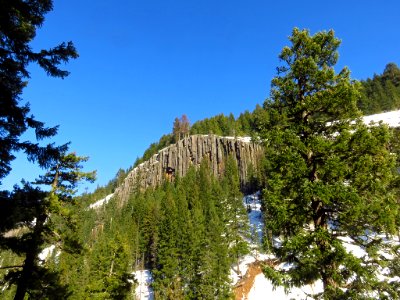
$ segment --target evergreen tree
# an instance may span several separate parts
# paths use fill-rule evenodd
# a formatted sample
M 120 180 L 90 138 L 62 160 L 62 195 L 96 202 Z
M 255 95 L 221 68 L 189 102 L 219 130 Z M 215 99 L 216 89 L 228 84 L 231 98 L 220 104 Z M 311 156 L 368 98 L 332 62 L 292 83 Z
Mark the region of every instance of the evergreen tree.
M 53 136 L 57 133 L 57 127 L 49 128 L 45 126 L 43 122 L 38 121 L 31 115 L 28 103 L 21 103 L 21 96 L 24 88 L 27 84 L 26 80 L 30 78 L 27 68 L 30 63 L 36 63 L 50 76 L 63 78 L 67 76 L 68 72 L 60 69 L 59 65 L 66 62 L 70 59 L 77 58 L 78 54 L 72 43 L 63 43 L 51 49 L 34 52 L 29 45 L 36 35 L 36 29 L 42 26 L 45 14 L 52 10 L 52 0 L 39 0 L 29 1 L 17 0 L 13 1 L 1 0 L 0 5 L 0 107 L 0 180 L 6 176 L 11 170 L 10 163 L 15 157 L 13 152 L 22 150 L 27 153 L 29 160 L 38 162 L 41 166 L 46 167 L 44 157 L 50 155 L 41 151 L 36 142 L 20 140 L 21 135 L 30 128 L 34 130 L 37 140 Z
M 23 232 L 21 236 L 6 237 L 1 240 L 3 246 L 24 257 L 23 264 L 12 270 L 6 275 L 6 279 L 11 285 L 15 284 L 17 288 L 14 299 L 23 299 L 28 292 L 34 298 L 47 297 L 67 297 L 66 289 L 57 282 L 58 274 L 46 268 L 38 256 L 46 245 L 51 244 L 56 245 L 66 251 L 79 251 L 80 246 L 76 239 L 74 229 L 74 218 L 68 206 L 73 202 L 72 196 L 79 181 L 85 179 L 90 181 L 94 180 L 94 172 L 86 173 L 82 172 L 80 163 L 88 158 L 77 156 L 73 153 L 61 155 L 58 160 L 50 162 L 49 171 L 36 182 L 36 184 L 48 185 L 51 189 L 48 193 L 38 188 L 34 188 L 27 183 L 22 188 L 16 187 L 9 199 L 13 202 L 9 207 L 7 223 L 14 228 L 21 228 Z
M 52 144 L 42 147 L 36 142 L 46 138 L 54 136 L 57 132 L 57 127 L 47 128 L 43 122 L 38 121 L 31 115 L 28 102 L 22 102 L 22 93 L 29 77 L 28 67 L 30 63 L 36 63 L 50 76 L 63 78 L 68 76 L 68 72 L 60 69 L 60 65 L 78 57 L 76 50 L 71 42 L 61 44 L 48 50 L 33 51 L 30 45 L 36 34 L 36 30 L 43 25 L 45 14 L 52 10 L 52 0 L 16 1 L 2 1 L 0 3 L 1 8 L 0 15 L 0 130 L 0 180 L 11 171 L 10 162 L 15 158 L 14 151 L 24 151 L 29 161 L 37 163 L 41 168 L 50 170 L 58 163 L 65 163 L 64 159 L 72 157 L 65 154 L 69 145 L 57 146 Z M 0 227 L 2 234 L 11 228 L 20 233 L 7 238 L 2 235 L 0 244 L 2 248 L 10 249 L 17 254 L 24 256 L 24 261 L 20 267 L 10 271 L 6 276 L 11 285 L 16 284 L 17 288 L 15 299 L 22 299 L 27 292 L 33 297 L 39 298 L 51 294 L 53 298 L 63 287 L 56 287 L 57 274 L 52 274 L 39 260 L 38 255 L 54 233 L 63 244 L 73 244 L 69 237 L 60 234 L 61 227 L 57 228 L 51 221 L 49 217 L 56 219 L 62 215 L 68 219 L 72 218 L 66 216 L 68 209 L 61 204 L 74 187 L 79 173 L 72 169 L 67 172 L 69 177 L 64 179 L 52 178 L 51 191 L 45 192 L 26 183 L 21 188 L 16 187 L 14 191 L 1 198 L 2 214 L 8 214 L 7 218 L 2 218 Z M 22 142 L 20 137 L 29 129 L 33 129 L 36 137 L 35 141 L 27 140 Z
M 395 230 L 395 221 L 398 216 L 397 204 L 390 185 L 394 177 L 394 159 L 388 148 L 390 135 L 387 126 L 366 127 L 359 118 L 360 114 L 357 108 L 358 85 L 350 79 L 350 72 L 345 68 L 335 75 L 334 67 L 338 58 L 339 41 L 331 30 L 310 35 L 309 31 L 295 28 L 290 39 L 291 45 L 283 48 L 279 57 L 283 64 L 278 70 L 278 75 L 272 81 L 271 98 L 264 103 L 268 116 L 263 137 L 266 145 L 267 169 L 267 185 L 264 191 L 265 220 L 267 229 L 280 238 L 281 243 L 275 243 L 274 252 L 281 261 L 292 263 L 292 269 L 276 271 L 266 266 L 265 271 L 275 285 L 300 286 L 322 279 L 324 291 L 322 295 L 323 299 L 340 299 L 360 297 L 368 298 L 368 293 L 377 288 L 376 270 L 379 263 L 377 252 L 384 245 L 378 235 L 382 233 L 392 234 Z M 341 239 L 349 235 L 356 244 L 366 250 L 369 256 L 360 258 L 356 257 L 345 248 Z M 376 234 L 367 236 L 368 232 Z
M 362 88 L 361 91 L 361 96 L 358 101 L 358 106 L 363 113 L 367 115 L 369 114 L 380 113 L 384 111 L 396 110 L 400 108 L 400 70 L 395 63 L 390 63 L 385 66 L 384 72 L 380 75 L 375 74 L 372 79 L 369 79 L 361 81 Z
M 246 211 L 242 201 L 243 196 L 240 190 L 240 184 L 237 164 L 233 155 L 229 155 L 226 160 L 224 174 L 222 181 L 223 188 L 225 193 L 224 194 L 225 199 L 222 200 L 222 204 L 224 212 L 222 216 L 226 226 L 226 234 L 230 245 L 229 253 L 231 256 L 231 263 L 235 263 L 237 268 L 237 272 L 239 272 L 239 261 L 240 257 L 248 252 L 247 244 L 244 238 L 248 235 L 248 221 Z
M 400 85 L 400 70 L 396 64 L 394 63 L 388 63 L 386 66 L 382 75 L 382 79 L 385 81 L 390 81 L 392 82 L 394 86 L 399 87 Z

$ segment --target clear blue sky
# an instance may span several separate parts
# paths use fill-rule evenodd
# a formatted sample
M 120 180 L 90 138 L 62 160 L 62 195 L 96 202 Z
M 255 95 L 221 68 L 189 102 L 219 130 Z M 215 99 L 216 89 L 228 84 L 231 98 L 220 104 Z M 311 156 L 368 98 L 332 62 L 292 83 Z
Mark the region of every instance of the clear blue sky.
M 65 66 L 72 74 L 64 80 L 49 78 L 38 67 L 31 66 L 31 79 L 22 97 L 31 104 L 31 109 L 36 118 L 51 126 L 59 124 L 61 129 L 55 141 L 59 143 L 72 141 L 71 149 L 82 155 L 91 156 L 86 166 L 87 170 L 97 169 L 99 179 L 89 189 L 105 184 L 114 177 L 119 168 L 128 168 L 145 149 L 162 135 L 170 132 L 174 118 L 186 113 L 191 122 L 221 113 L 238 115 L 245 110 L 253 110 L 256 104 L 261 104 L 268 97 L 271 80 L 279 63 L 277 56 L 287 43 L 293 27 L 308 28 L 312 32 L 333 29 L 342 42 L 337 70 L 346 65 L 351 69 L 353 78 L 363 79 L 382 72 L 387 63 L 394 62 L 400 66 L 399 0 L 377 1 L 291 1 L 179 0 L 174 1 L 128 0 L 113 1 L 95 0 L 54 0 L 54 11 L 50 12 L 32 45 L 36 49 L 48 48 L 64 41 L 73 41 L 81 56 Z M 13 163 L 13 171 L 3 182 L 3 188 L 9 188 L 23 177 L 31 181 L 37 172 L 22 158 Z

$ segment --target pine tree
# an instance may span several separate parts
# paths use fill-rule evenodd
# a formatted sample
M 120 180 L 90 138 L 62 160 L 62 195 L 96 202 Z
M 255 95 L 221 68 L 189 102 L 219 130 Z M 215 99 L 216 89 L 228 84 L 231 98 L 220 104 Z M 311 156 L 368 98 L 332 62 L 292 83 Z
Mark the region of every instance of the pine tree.
M 359 118 L 360 114 L 356 106 L 359 85 L 350 79 L 350 71 L 345 68 L 336 75 L 334 69 L 338 56 L 338 49 L 340 42 L 331 30 L 310 35 L 309 31 L 295 28 L 290 39 L 291 45 L 283 48 L 279 57 L 283 64 L 278 70 L 278 75 L 272 81 L 271 97 L 264 103 L 268 116 L 263 137 L 266 145 L 267 169 L 267 185 L 264 191 L 266 229 L 281 239 L 281 243 L 275 243 L 274 252 L 281 261 L 292 263 L 291 270 L 279 271 L 266 267 L 265 271 L 276 285 L 299 286 L 321 279 L 323 283 L 323 299 L 342 299 L 356 297 L 368 297 L 368 293 L 377 287 L 376 271 L 379 261 L 376 250 L 384 246 L 378 234 L 385 233 L 390 234 L 394 232 L 398 210 L 396 201 L 390 185 L 394 177 L 394 159 L 388 148 L 390 136 L 388 128 L 384 126 L 366 127 Z M 357 244 L 368 252 L 369 257 L 357 258 L 344 247 L 341 239 L 347 235 Z M 376 234 L 366 237 L 368 232 Z
M 52 0 L 16 1 L 8 1 L 0 0 L 0 23 L 0 170 L 0 180 L 6 176 L 11 170 L 10 164 L 16 151 L 24 151 L 29 161 L 37 163 L 42 169 L 48 169 L 64 158 L 68 145 L 56 146 L 52 144 L 42 147 L 36 142 L 53 136 L 57 133 L 58 127 L 47 128 L 44 123 L 37 120 L 30 113 L 29 102 L 22 102 L 22 93 L 29 77 L 28 66 L 32 63 L 38 64 L 49 76 L 63 78 L 69 75 L 67 71 L 60 69 L 60 65 L 78 57 L 75 47 L 71 42 L 61 44 L 48 50 L 33 51 L 30 45 L 36 34 L 36 30 L 43 25 L 45 14 L 52 10 Z M 13 251 L 24 256 L 24 261 L 20 268 L 11 270 L 6 277 L 9 282 L 17 285 L 16 299 L 22 299 L 28 290 L 33 298 L 52 293 L 53 297 L 64 287 L 56 287 L 57 276 L 40 264 L 37 256 L 48 241 L 49 233 L 59 234 L 52 229 L 48 220 L 50 213 L 55 219 L 58 213 L 65 213 L 67 209 L 59 205 L 68 191 L 60 192 L 56 186 L 50 187 L 51 192 L 45 192 L 38 188 L 33 188 L 30 184 L 24 183 L 22 188 L 16 187 L 14 191 L 1 199 L 1 212 L 9 216 L 1 220 L 1 234 L 11 229 L 23 228 L 22 234 L 6 238 L 1 235 L 0 246 Z M 21 136 L 29 129 L 33 129 L 36 139 L 21 141 Z M 41 288 L 43 282 L 54 282 L 45 288 Z M 75 178 L 72 169 L 69 174 L 71 183 Z M 74 187 L 72 182 L 67 188 Z M 63 242 L 68 243 L 67 237 Z
M 229 155 L 226 160 L 224 173 L 222 181 L 223 188 L 225 193 L 224 194 L 225 199 L 222 199 L 223 212 L 223 219 L 226 225 L 226 233 L 230 246 L 229 252 L 231 256 L 231 263 L 236 264 L 237 272 L 239 272 L 239 261 L 240 257 L 248 252 L 247 244 L 244 239 L 248 233 L 248 221 L 246 211 L 242 201 L 243 194 L 240 191 L 240 186 L 239 175 L 237 165 L 233 155 Z
M 27 154 L 29 160 L 37 162 L 44 168 L 43 153 L 35 142 L 20 140 L 21 135 L 29 129 L 33 129 L 37 140 L 54 136 L 57 132 L 57 127 L 47 128 L 44 123 L 36 120 L 30 113 L 29 103 L 21 103 L 21 96 L 29 75 L 27 68 L 30 63 L 36 63 L 50 76 L 63 78 L 68 76 L 68 72 L 58 68 L 61 64 L 78 57 L 76 50 L 71 42 L 61 44 L 51 49 L 34 52 L 29 45 L 36 35 L 36 29 L 42 26 L 45 14 L 52 10 L 52 0 L 44 0 L 25 1 L 19 0 L 11 1 L 0 0 L 0 104 L 0 180 L 6 176 L 11 170 L 10 163 L 15 157 L 13 152 L 22 150 Z
M 362 87 L 361 92 L 361 96 L 358 101 L 358 106 L 364 114 L 371 114 L 398 109 L 400 108 L 400 70 L 395 63 L 390 63 L 385 66 L 384 72 L 380 75 L 374 75 L 373 78 L 361 81 Z
M 167 299 L 181 299 L 177 296 L 181 294 L 179 270 L 180 258 L 177 239 L 179 230 L 178 223 L 178 210 L 175 203 L 175 198 L 173 192 L 171 183 L 165 182 L 163 189 L 165 193 L 161 200 L 161 206 L 162 216 L 159 229 L 160 239 L 157 254 L 157 269 L 154 273 L 155 277 L 155 284 L 160 297 Z
M 21 236 L 12 236 L 1 240 L 3 247 L 10 249 L 15 253 L 24 257 L 22 265 L 10 271 L 5 278 L 11 285 L 15 284 L 17 288 L 14 299 L 23 299 L 28 292 L 33 297 L 67 297 L 66 288 L 58 282 L 59 275 L 46 267 L 40 259 L 39 255 L 46 245 L 51 244 L 56 245 L 64 251 L 78 251 L 80 246 L 75 237 L 74 228 L 74 217 L 68 206 L 73 203 L 72 196 L 79 181 L 85 179 L 90 181 L 94 180 L 94 172 L 82 173 L 80 163 L 88 158 L 77 156 L 73 153 L 61 155 L 58 160 L 49 162 L 49 171 L 36 182 L 36 184 L 49 185 L 51 190 L 47 192 L 38 188 L 34 188 L 26 182 L 22 188 L 16 187 L 9 200 L 12 201 L 6 222 L 10 224 L 11 228 L 20 228 L 23 232 Z

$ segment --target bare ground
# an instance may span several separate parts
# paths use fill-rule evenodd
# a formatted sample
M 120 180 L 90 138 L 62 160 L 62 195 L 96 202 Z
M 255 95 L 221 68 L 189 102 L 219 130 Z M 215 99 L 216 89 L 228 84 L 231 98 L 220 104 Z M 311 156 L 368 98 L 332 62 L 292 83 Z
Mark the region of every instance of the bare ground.
M 250 264 L 248 269 L 246 273 L 242 279 L 237 283 L 234 289 L 235 297 L 236 300 L 249 300 L 248 295 L 255 281 L 255 277 L 262 272 L 261 266 L 264 264 L 272 265 L 276 265 L 276 261 L 269 260 L 267 261 L 257 261 Z

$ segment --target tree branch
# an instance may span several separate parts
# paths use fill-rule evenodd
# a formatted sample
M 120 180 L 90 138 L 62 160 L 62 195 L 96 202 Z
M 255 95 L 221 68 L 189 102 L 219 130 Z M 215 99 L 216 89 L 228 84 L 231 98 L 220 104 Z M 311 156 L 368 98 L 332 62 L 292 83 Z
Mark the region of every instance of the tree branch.
M 17 268 L 21 268 L 24 266 L 22 265 L 17 265 L 15 266 L 10 266 L 0 267 L 0 269 L 8 269 Z

